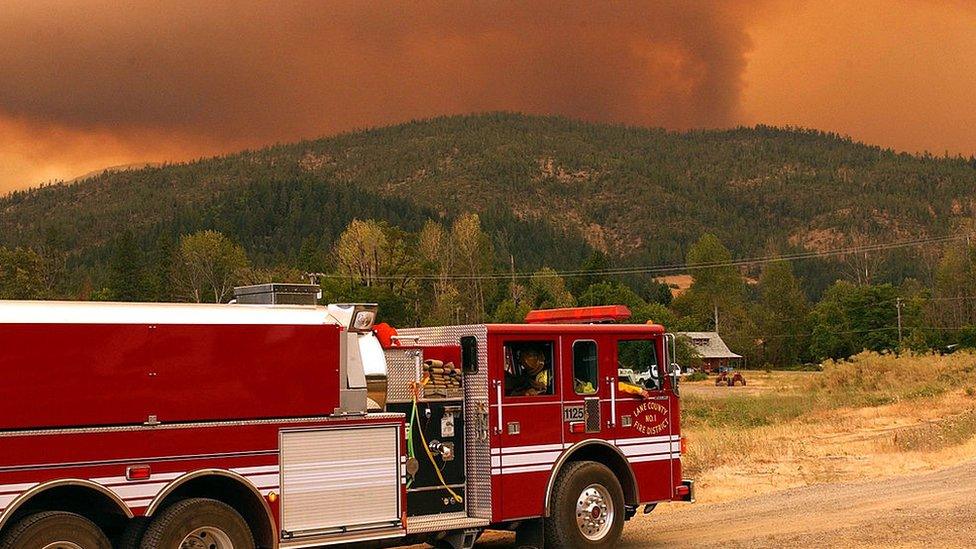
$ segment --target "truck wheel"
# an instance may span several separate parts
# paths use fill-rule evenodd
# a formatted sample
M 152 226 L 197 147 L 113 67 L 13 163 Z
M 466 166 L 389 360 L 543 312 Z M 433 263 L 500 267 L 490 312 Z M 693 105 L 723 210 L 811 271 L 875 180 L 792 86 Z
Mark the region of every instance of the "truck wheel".
M 552 547 L 609 548 L 616 546 L 622 532 L 625 512 L 622 487 L 614 474 L 604 465 L 589 461 L 568 463 L 559 474 L 554 487 L 551 504 L 551 515 L 545 522 L 545 544 Z
M 200 498 L 194 498 L 181 501 L 170 506 L 151 521 L 141 543 L 141 549 L 256 549 L 252 533 L 243 518 L 230 506 L 216 500 Z
M 73 513 L 63 512 L 38 512 L 21 520 L 0 540 L 0 549 L 111 549 L 111 543 L 98 526 L 86 518 Z

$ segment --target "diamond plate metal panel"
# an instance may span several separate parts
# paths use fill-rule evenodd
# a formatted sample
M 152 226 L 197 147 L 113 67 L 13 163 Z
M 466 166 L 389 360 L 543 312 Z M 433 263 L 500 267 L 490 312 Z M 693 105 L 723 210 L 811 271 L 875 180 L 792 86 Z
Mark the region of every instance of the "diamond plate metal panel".
M 412 403 L 412 385 L 417 379 L 417 370 L 423 362 L 423 351 L 416 349 L 402 349 L 392 348 L 385 351 L 387 366 L 387 402 L 402 403 Z M 419 396 L 423 397 L 423 387 Z
M 481 420 L 482 412 L 486 419 L 489 408 L 487 327 L 483 325 L 467 325 L 405 329 L 399 330 L 400 334 L 406 336 L 419 336 L 419 345 L 459 345 L 461 337 L 472 336 L 477 340 L 479 365 L 477 374 L 468 374 L 464 376 L 464 392 L 465 438 L 467 461 L 466 467 L 467 489 L 466 508 L 469 517 L 490 520 L 492 516 L 490 437 L 481 434 L 482 427 L 487 434 L 487 420 Z
M 484 527 L 490 525 L 490 520 L 486 519 L 470 518 L 463 513 L 441 513 L 441 514 L 418 517 L 411 518 L 408 522 L 407 530 L 408 534 L 422 533 Z

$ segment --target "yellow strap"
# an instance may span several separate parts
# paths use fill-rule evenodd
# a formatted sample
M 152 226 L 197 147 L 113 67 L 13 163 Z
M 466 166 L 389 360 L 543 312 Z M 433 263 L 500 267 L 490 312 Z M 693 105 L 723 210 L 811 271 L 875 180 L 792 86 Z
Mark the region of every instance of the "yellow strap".
M 451 489 L 447 484 L 429 448 L 423 432 L 423 427 L 421 425 L 418 430 L 426 453 L 443 488 L 445 488 L 458 503 L 463 503 L 463 498 Z M 414 404 L 416 407 L 416 392 L 414 398 Z

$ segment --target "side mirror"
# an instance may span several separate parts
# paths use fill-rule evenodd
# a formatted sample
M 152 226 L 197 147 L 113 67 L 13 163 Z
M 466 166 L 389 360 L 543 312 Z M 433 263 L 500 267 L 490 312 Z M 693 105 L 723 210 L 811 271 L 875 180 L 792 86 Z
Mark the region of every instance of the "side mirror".
M 676 362 L 672 362 L 669 369 L 672 383 L 672 388 L 677 395 L 678 389 L 681 372 L 680 364 L 679 366 Z

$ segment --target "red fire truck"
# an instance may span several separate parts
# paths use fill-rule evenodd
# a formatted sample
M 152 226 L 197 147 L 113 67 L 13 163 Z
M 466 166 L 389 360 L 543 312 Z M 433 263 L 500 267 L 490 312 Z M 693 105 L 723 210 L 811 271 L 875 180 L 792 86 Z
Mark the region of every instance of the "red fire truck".
M 626 312 L 616 307 L 535 311 L 520 325 L 470 325 L 394 330 L 375 328 L 376 307 L 369 305 L 315 306 L 315 286 L 279 284 L 240 288 L 235 303 L 212 305 L 0 301 L 0 549 L 175 549 L 305 548 L 357 543 L 380 547 L 422 542 L 453 548 L 470 547 L 486 528 L 516 530 L 519 544 L 541 547 L 611 547 L 618 539 L 626 519 L 663 501 L 693 501 L 693 481 L 682 479 L 678 387 L 670 365 L 672 337 L 660 326 L 591 323 L 622 318 Z M 637 391 L 618 382 L 618 367 L 652 373 L 647 386 Z

